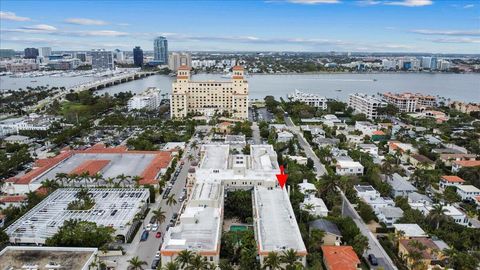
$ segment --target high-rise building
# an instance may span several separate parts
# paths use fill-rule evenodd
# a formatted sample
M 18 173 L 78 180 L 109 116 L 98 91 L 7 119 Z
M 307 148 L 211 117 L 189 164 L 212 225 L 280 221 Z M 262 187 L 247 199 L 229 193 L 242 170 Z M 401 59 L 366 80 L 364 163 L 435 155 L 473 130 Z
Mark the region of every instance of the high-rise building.
M 39 52 L 37 48 L 25 48 L 24 51 L 24 58 L 35 59 L 38 55 L 39 57 Z
M 154 61 L 164 65 L 169 63 L 168 62 L 168 42 L 166 38 L 161 36 L 154 39 Z
M 37 50 L 39 50 L 39 56 L 41 56 L 45 58 L 47 58 L 52 54 L 52 50 L 51 47 L 41 47 Z
M 227 114 L 232 117 L 238 119 L 248 119 L 248 83 L 244 78 L 244 69 L 240 66 L 233 67 L 233 71 L 232 80 L 224 82 L 214 81 L 190 81 L 190 67 L 182 66 L 178 69 L 176 81 L 172 83 L 172 91 L 170 105 L 172 118 L 182 118 L 186 117 L 188 113 L 199 113 L 208 116 L 212 116 L 216 113 L 221 114 Z
M 116 62 L 123 62 L 125 58 L 124 55 L 123 51 L 119 50 L 120 49 L 115 49 L 114 52 L 114 58 Z
M 424 69 L 431 69 L 432 67 L 432 57 L 422 57 L 421 63 L 421 67 Z
M 191 55 L 188 53 L 183 53 L 171 52 L 169 56 L 168 61 L 169 69 L 175 71 L 177 71 L 180 66 L 186 66 L 190 67 L 192 66 L 192 62 Z
M 348 106 L 354 109 L 355 113 L 360 113 L 366 115 L 368 119 L 374 119 L 379 117 L 378 108 L 386 107 L 386 103 L 372 96 L 367 95 L 362 93 L 349 94 Z
M 109 69 L 113 70 L 114 69 L 113 52 L 111 51 L 106 51 L 102 49 L 103 50 L 98 49 L 100 50 L 93 50 L 91 51 L 92 61 L 92 69 Z
M 135 66 L 140 67 L 143 65 L 143 51 L 140 46 L 136 46 L 133 50 L 133 54 L 134 64 Z

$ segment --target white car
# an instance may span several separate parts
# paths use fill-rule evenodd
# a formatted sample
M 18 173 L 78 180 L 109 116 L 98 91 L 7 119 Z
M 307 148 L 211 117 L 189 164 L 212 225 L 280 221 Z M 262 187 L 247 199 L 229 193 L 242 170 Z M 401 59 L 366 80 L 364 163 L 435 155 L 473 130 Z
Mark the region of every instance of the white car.
M 151 224 L 147 224 L 145 228 L 146 231 L 150 231 L 152 229 L 152 225 Z
M 157 251 L 155 255 L 155 258 L 158 258 L 156 259 L 160 258 L 161 254 L 160 251 Z
M 151 230 L 153 231 L 157 231 L 158 229 L 158 224 L 153 224 Z

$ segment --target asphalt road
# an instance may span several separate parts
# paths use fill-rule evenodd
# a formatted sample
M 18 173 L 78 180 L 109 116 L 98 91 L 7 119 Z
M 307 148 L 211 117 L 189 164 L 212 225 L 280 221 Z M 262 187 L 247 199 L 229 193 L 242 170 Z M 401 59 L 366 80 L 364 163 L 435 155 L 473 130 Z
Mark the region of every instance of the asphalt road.
M 364 256 L 366 257 L 370 254 L 374 254 L 378 261 L 378 267 L 383 267 L 384 270 L 396 270 L 397 268 L 378 241 L 358 214 L 351 203 L 350 203 L 341 190 L 339 190 L 343 200 L 342 211 L 343 216 L 350 216 L 356 224 L 362 234 L 368 238 L 369 244 L 369 248 Z M 285 122 L 289 129 L 297 135 L 300 145 L 304 150 L 307 157 L 313 159 L 317 176 L 321 176 L 326 173 L 325 166 L 320 161 L 312 149 L 309 143 L 304 138 L 302 133 L 289 117 L 285 117 Z
M 325 167 L 320 161 L 312 149 L 310 145 L 307 141 L 303 136 L 303 134 L 298 127 L 294 124 L 290 118 L 291 117 L 285 117 L 285 122 L 291 132 L 292 132 L 297 136 L 299 144 L 305 152 L 306 156 L 312 160 L 313 160 L 314 164 L 314 168 L 318 178 L 319 177 L 320 177 L 327 173 Z
M 161 199 L 163 194 L 156 197 L 156 202 L 150 206 L 150 211 L 144 221 L 143 226 L 148 224 L 152 216 L 152 211 L 161 207 L 165 213 L 166 219 L 164 223 L 160 225 L 158 231 L 151 231 L 147 240 L 140 242 L 140 237 L 144 229 L 140 228 L 131 244 L 124 244 L 126 255 L 117 258 L 118 269 L 127 269 L 128 265 L 127 261 L 131 258 L 137 256 L 143 261 L 148 262 L 144 269 L 149 269 L 155 257 L 156 252 L 159 250 L 162 244 L 163 237 L 165 234 L 167 225 L 169 224 L 173 214 L 179 212 L 182 206 L 178 198 L 186 184 L 186 179 L 190 165 L 190 161 L 185 158 L 185 162 L 169 194 L 174 194 L 177 201 L 177 204 L 170 206 L 166 206 L 166 200 Z M 192 151 L 189 144 L 186 149 L 184 155 L 186 158 L 191 153 L 198 153 L 198 149 Z M 162 238 L 156 238 L 155 236 L 156 232 L 162 232 Z M 177 169 L 179 167 L 181 162 L 179 161 L 177 165 Z
M 257 122 L 253 122 L 252 127 L 253 143 L 256 144 L 261 144 L 261 140 L 260 131 Z

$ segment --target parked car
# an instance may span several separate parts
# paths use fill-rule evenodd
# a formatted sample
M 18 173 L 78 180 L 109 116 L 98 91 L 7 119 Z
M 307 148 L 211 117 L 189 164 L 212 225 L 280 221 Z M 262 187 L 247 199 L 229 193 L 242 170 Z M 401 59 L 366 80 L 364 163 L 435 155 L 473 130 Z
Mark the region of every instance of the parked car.
M 146 231 L 150 231 L 152 229 L 152 225 L 151 224 L 147 224 L 145 228 Z
M 162 236 L 161 232 L 157 232 L 155 236 L 157 238 L 161 238 L 161 234 Z
M 155 259 L 155 261 L 154 259 L 151 265 L 151 269 L 157 269 L 160 261 L 159 259 Z
M 156 259 L 160 258 L 161 254 L 160 251 L 157 251 L 155 255 L 155 258 L 158 258 Z
M 159 226 L 157 226 L 159 225 L 155 223 L 154 225 L 153 223 L 151 230 L 153 231 L 157 231 Z
M 369 261 L 372 266 L 376 266 L 378 265 L 378 261 L 375 255 L 374 254 L 370 254 L 369 253 L 368 258 Z
M 149 233 L 147 230 L 144 230 L 141 236 L 140 241 L 146 241 L 148 239 Z

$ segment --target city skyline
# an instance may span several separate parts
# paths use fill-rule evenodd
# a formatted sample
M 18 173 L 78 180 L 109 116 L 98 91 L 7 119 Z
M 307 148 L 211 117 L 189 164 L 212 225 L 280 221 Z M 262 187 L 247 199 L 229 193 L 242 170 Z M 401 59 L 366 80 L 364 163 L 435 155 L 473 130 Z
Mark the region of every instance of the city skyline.
M 27 47 L 38 47 L 49 46 L 56 50 L 89 50 L 95 48 L 131 50 L 137 45 L 146 51 L 153 51 L 153 40 L 159 36 L 165 36 L 169 41 L 170 50 L 215 51 L 304 51 L 308 52 L 331 51 L 374 52 L 476 53 L 480 53 L 480 3 L 473 1 L 404 0 L 306 0 L 232 1 L 226 2 L 206 1 L 164 2 L 142 1 L 128 2 L 124 1 L 68 2 L 68 8 L 58 6 L 66 2 L 51 1 L 34 2 L 30 1 L 9 1 L 1 0 L 0 48 L 22 50 Z

